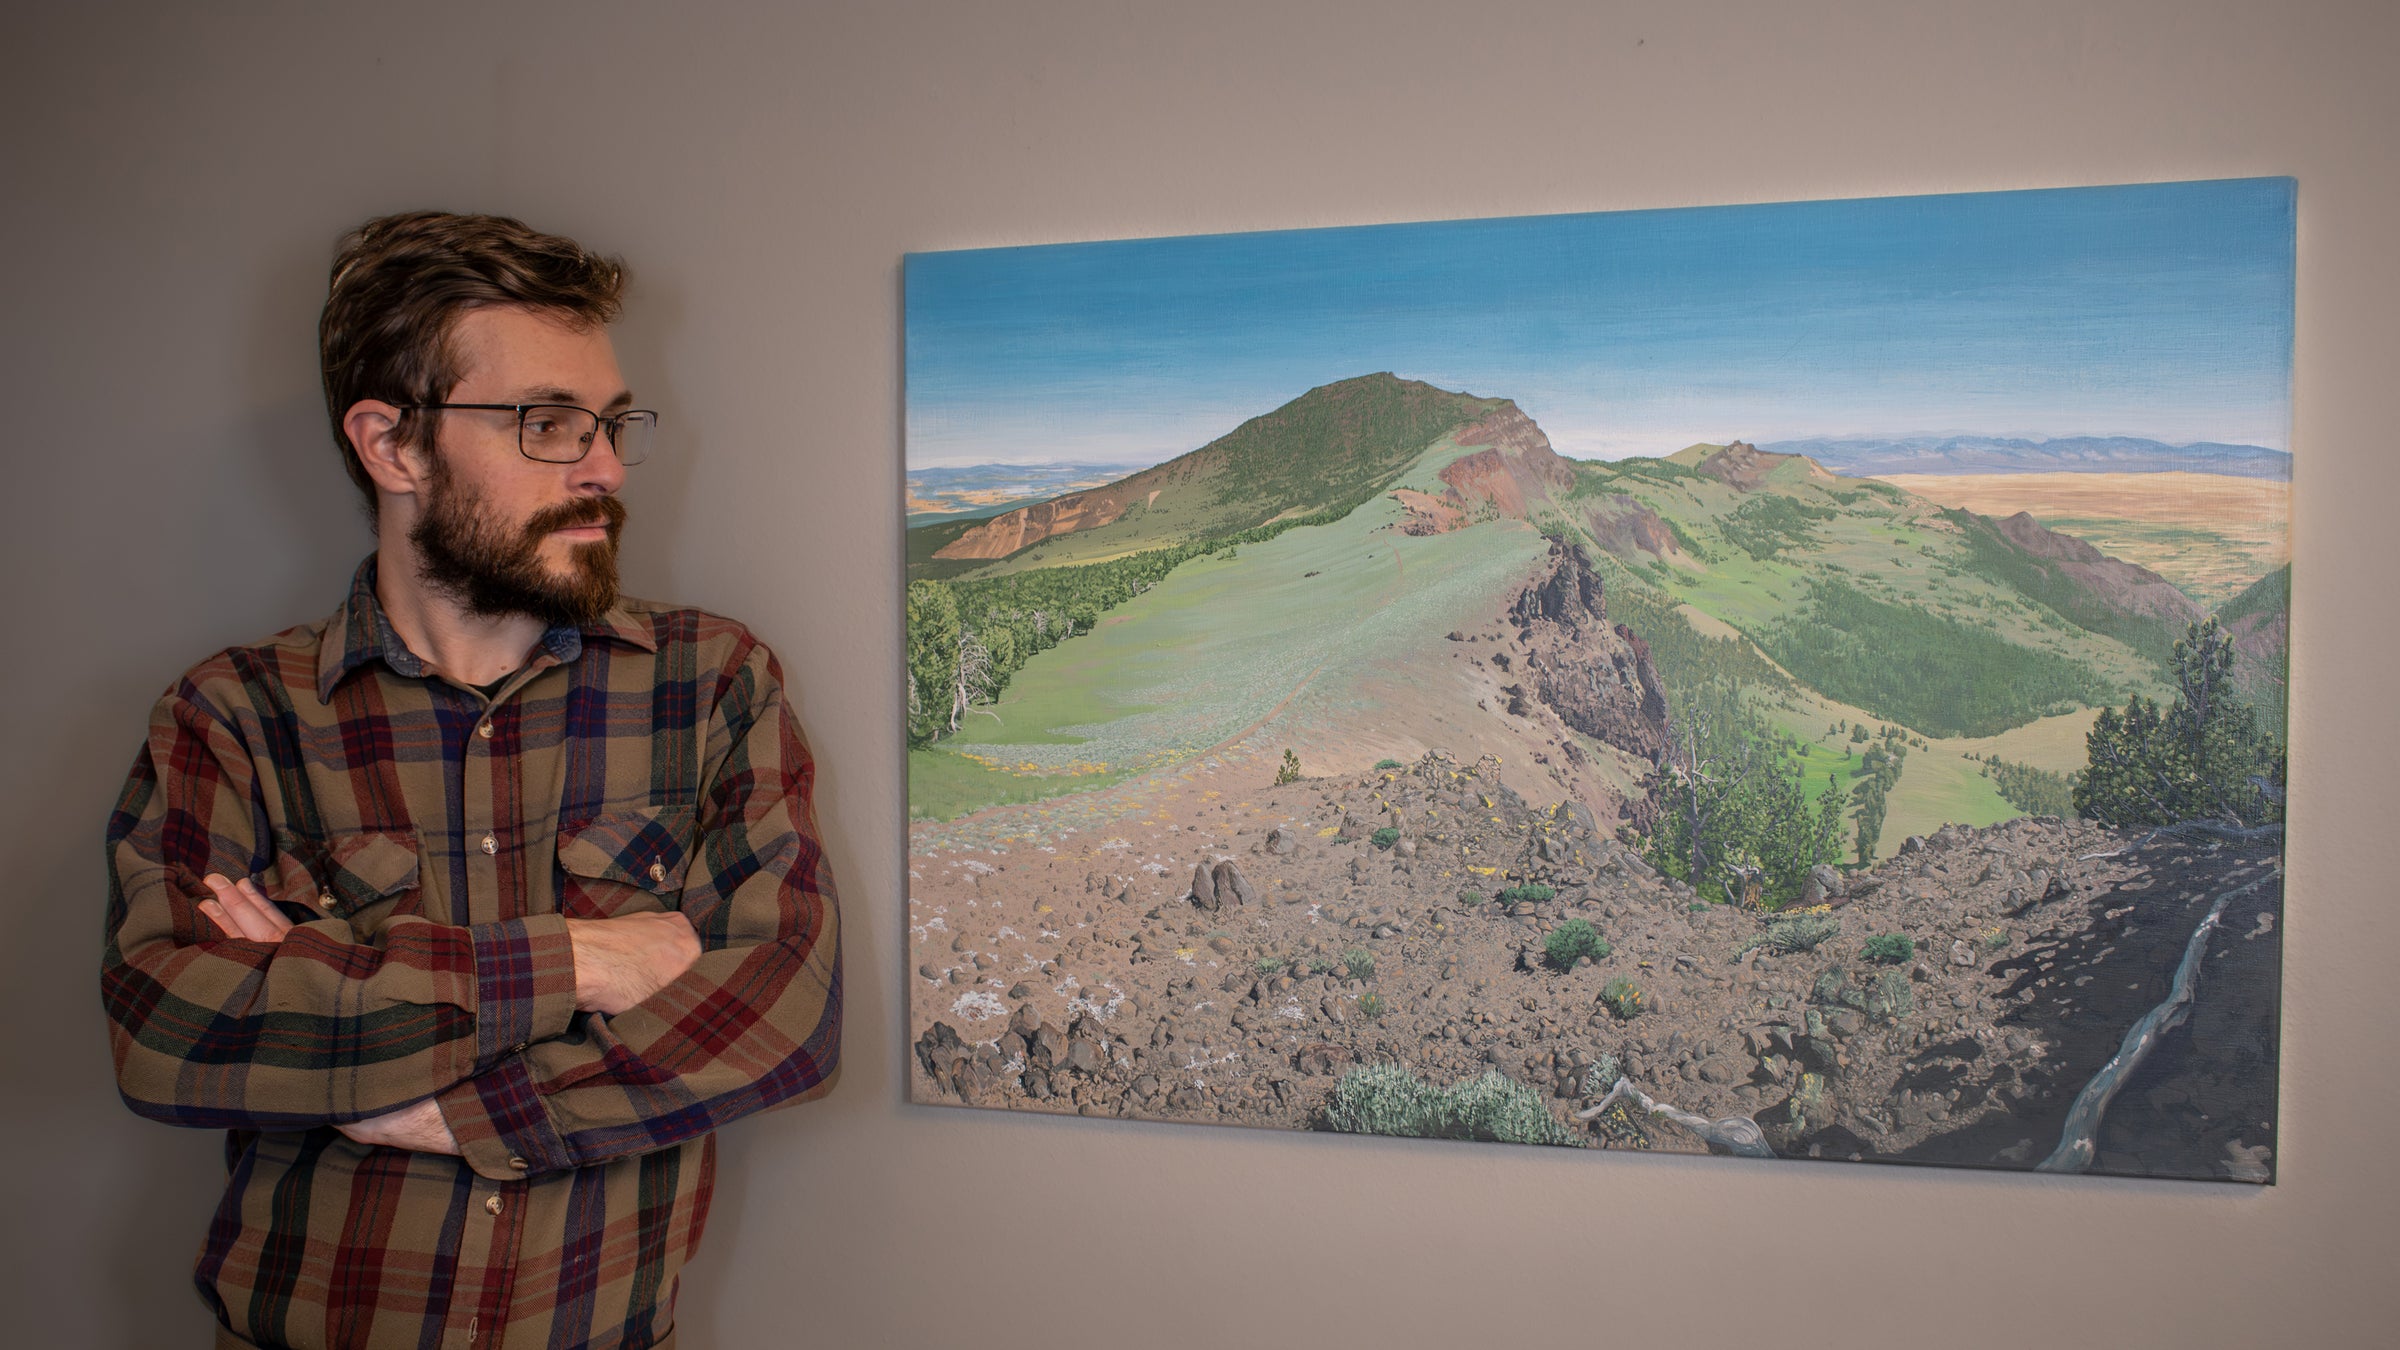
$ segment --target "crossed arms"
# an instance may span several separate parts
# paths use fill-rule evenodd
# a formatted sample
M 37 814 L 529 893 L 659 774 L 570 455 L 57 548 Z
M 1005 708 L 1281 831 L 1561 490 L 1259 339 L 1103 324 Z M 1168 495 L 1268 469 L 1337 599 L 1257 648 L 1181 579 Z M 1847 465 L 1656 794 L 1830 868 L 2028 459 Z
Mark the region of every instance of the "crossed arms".
M 838 1061 L 840 982 L 836 910 L 808 806 L 814 768 L 787 711 L 774 658 L 744 633 L 720 669 L 703 672 L 705 742 L 690 864 L 672 912 L 586 922 L 547 913 L 465 927 L 400 915 L 364 943 L 339 916 L 292 923 L 255 879 L 273 856 L 266 805 L 276 766 L 253 749 L 272 724 L 239 700 L 279 676 L 224 658 L 198 669 L 162 702 L 110 827 L 111 899 L 102 981 L 122 1095 L 136 1112 L 177 1125 L 279 1131 L 334 1126 L 358 1141 L 460 1154 L 477 1173 L 504 1179 L 631 1156 L 690 1140 L 744 1114 L 823 1092 Z
M 632 1008 L 690 969 L 702 952 L 691 922 L 679 911 L 637 913 L 596 920 L 565 921 L 573 953 L 577 1010 L 615 1015 Z M 274 946 L 296 925 L 271 902 L 251 877 L 236 882 L 212 872 L 202 879 L 215 898 L 198 902 L 198 909 L 227 937 Z M 360 1143 L 451 1155 L 461 1152 L 433 1097 L 380 1115 L 335 1123 L 340 1133 Z

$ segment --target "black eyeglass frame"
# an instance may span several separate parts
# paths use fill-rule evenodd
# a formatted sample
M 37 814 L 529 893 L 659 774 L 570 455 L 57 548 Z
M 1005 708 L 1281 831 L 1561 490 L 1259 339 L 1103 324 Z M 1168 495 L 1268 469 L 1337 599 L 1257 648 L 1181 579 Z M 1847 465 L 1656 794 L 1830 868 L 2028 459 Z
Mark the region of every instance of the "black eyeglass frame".
M 551 464 L 574 464 L 588 456 L 597 432 L 602 428 L 606 429 L 613 453 L 618 449 L 620 431 L 629 419 L 645 418 L 653 432 L 659 425 L 659 413 L 648 409 L 630 409 L 614 415 L 607 415 L 576 405 L 552 403 L 517 404 L 453 403 L 393 405 L 401 411 L 506 411 L 516 413 L 520 455 L 532 462 Z M 595 437 L 582 441 L 582 451 L 572 460 L 543 459 L 529 453 L 524 446 L 524 424 L 527 413 L 544 408 L 578 412 L 595 419 Z M 623 461 L 620 455 L 620 462 L 630 466 L 642 460 Z

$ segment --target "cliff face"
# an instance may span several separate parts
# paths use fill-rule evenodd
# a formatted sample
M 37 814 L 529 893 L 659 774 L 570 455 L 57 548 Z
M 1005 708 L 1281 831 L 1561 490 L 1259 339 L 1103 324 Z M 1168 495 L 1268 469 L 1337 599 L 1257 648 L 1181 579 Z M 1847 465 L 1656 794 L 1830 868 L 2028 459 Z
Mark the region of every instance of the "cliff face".
M 1608 621 L 1601 579 L 1577 547 L 1554 539 L 1543 567 L 1516 596 L 1507 614 L 1530 651 L 1524 662 L 1529 692 L 1553 709 L 1570 728 L 1657 764 L 1670 747 L 1667 698 L 1646 644 L 1627 627 Z
M 1094 528 L 1122 517 L 1132 494 L 1122 491 L 1126 483 L 1065 496 L 1003 513 L 969 530 L 933 554 L 940 559 L 999 559 L 1056 535 Z

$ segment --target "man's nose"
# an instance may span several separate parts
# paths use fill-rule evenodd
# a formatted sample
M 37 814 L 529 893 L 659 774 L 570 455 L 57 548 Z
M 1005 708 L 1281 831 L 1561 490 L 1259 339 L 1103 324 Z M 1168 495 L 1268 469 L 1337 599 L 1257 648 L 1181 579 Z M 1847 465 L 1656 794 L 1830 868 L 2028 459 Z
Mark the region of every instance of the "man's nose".
M 589 451 L 571 466 L 570 487 L 581 495 L 613 495 L 621 488 L 626 476 L 626 469 L 609 438 L 604 432 L 596 436 Z

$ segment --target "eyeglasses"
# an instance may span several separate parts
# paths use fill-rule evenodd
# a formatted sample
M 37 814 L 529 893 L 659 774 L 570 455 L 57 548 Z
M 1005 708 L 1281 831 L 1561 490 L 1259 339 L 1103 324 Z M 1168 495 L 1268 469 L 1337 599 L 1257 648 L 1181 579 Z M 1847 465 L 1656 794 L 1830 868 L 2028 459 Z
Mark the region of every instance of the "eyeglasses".
M 655 438 L 659 417 L 655 411 L 638 409 L 605 416 L 575 405 L 541 404 L 443 404 L 397 405 L 405 411 L 466 410 L 516 413 L 520 453 L 533 461 L 564 464 L 578 462 L 587 455 L 601 427 L 606 426 L 611 447 L 621 463 L 630 466 L 643 462 Z

